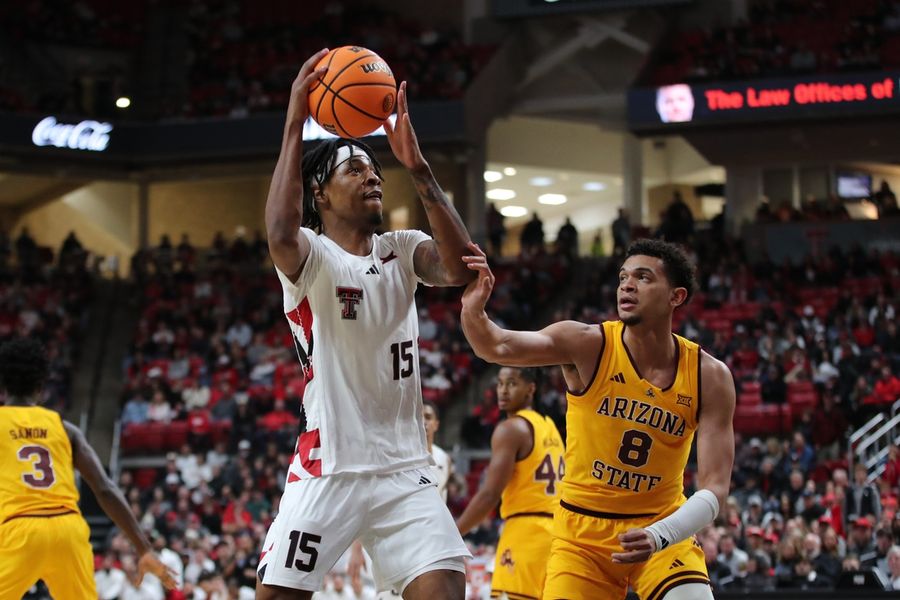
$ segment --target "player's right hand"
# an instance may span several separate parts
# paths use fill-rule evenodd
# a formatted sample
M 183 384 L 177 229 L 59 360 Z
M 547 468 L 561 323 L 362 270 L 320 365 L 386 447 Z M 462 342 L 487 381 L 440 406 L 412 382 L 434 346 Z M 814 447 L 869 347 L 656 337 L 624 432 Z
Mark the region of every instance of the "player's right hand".
M 140 557 L 138 564 L 138 572 L 136 585 L 139 586 L 145 574 L 150 573 L 154 575 L 159 579 L 166 590 L 174 590 L 177 584 L 176 573 L 162 562 L 155 552 L 147 552 Z
M 472 255 L 463 256 L 462 259 L 469 269 L 474 270 L 478 273 L 478 277 L 468 284 L 462 297 L 462 306 L 464 310 L 483 311 L 494 287 L 495 278 L 488 264 L 486 255 L 475 242 L 469 242 L 468 247 L 472 251 Z
M 309 115 L 309 108 L 308 95 L 310 86 L 319 78 L 325 75 L 328 69 L 324 66 L 318 69 L 315 68 L 319 61 L 329 52 L 329 48 L 324 48 L 306 60 L 300 69 L 297 76 L 292 84 L 288 109 L 287 113 L 289 122 L 304 123 Z

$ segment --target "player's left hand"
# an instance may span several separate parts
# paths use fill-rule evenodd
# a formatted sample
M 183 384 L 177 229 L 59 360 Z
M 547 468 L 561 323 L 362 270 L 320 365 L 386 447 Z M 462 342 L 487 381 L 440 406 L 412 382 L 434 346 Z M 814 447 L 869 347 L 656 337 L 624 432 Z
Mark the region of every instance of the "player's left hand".
M 487 261 L 487 256 L 475 242 L 468 242 L 468 248 L 473 254 L 461 257 L 468 269 L 478 272 L 478 277 L 468 284 L 461 299 L 463 310 L 478 311 L 483 311 L 491 294 L 495 282 L 495 278 Z
M 138 563 L 137 586 L 142 581 L 145 573 L 150 573 L 156 576 L 160 581 L 166 590 L 174 590 L 177 584 L 175 572 L 163 563 L 157 555 L 153 552 L 146 552 L 139 559 Z
M 610 555 L 614 563 L 636 563 L 646 561 L 656 550 L 654 538 L 644 529 L 639 529 L 633 528 L 622 534 L 619 534 L 618 538 L 624 551 Z
M 400 163 L 409 170 L 414 170 L 428 165 L 421 152 L 414 130 L 410 121 L 406 89 L 407 85 L 405 81 L 400 84 L 397 96 L 397 118 L 395 124 L 391 125 L 390 121 L 386 120 L 383 124 L 384 129 L 393 153 Z

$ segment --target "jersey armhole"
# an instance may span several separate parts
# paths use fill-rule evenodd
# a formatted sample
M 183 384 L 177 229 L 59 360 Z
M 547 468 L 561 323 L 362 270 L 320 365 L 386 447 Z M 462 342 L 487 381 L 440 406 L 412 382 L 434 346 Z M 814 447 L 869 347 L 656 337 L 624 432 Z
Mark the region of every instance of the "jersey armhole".
M 584 389 L 577 392 L 567 389 L 568 394 L 577 397 L 584 396 L 592 387 L 596 380 L 605 351 L 606 333 L 604 323 L 600 322 L 598 325 L 601 335 L 601 341 L 600 348 L 595 366 L 594 371 L 589 381 L 585 385 Z
M 697 371 L 697 402 L 696 421 L 699 426 L 702 405 L 702 359 L 703 351 L 702 346 L 698 345 L 697 364 L 698 362 Z
M 531 437 L 532 443 L 531 447 L 527 453 L 521 458 L 516 457 L 516 463 L 522 462 L 527 459 L 533 454 L 536 444 L 536 438 L 535 430 L 534 426 L 529 419 L 518 415 L 516 415 L 512 418 L 519 418 L 523 420 L 528 426 L 531 433 Z

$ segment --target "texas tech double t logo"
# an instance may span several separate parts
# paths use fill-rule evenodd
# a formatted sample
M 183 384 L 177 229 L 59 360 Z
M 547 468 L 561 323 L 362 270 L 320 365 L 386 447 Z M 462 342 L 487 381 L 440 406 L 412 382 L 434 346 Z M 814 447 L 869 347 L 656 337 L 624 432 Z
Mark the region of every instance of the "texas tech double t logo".
M 347 287 L 336 287 L 336 296 L 343 305 L 341 314 L 342 319 L 357 320 L 357 314 L 356 305 L 359 304 L 363 297 L 363 289 Z

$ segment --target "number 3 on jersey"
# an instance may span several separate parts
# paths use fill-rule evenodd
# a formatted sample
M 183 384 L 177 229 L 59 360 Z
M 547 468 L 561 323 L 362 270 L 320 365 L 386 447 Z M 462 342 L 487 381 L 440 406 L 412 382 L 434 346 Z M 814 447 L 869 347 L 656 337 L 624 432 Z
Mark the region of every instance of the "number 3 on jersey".
M 546 481 L 545 494 L 552 496 L 556 494 L 556 482 L 563 479 L 565 472 L 565 464 L 562 456 L 559 457 L 559 461 L 558 468 L 555 469 L 551 455 L 547 454 L 544 458 L 535 472 L 534 479 L 540 482 Z
M 24 474 L 20 477 L 24 483 L 30 487 L 38 489 L 45 489 L 51 487 L 55 481 L 51 456 L 49 451 L 46 447 L 34 444 L 23 446 L 18 450 L 17 455 L 18 460 L 32 464 L 33 472 Z M 37 457 L 36 462 L 33 457 Z

